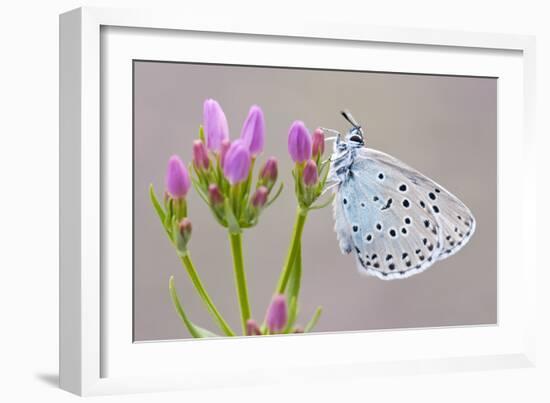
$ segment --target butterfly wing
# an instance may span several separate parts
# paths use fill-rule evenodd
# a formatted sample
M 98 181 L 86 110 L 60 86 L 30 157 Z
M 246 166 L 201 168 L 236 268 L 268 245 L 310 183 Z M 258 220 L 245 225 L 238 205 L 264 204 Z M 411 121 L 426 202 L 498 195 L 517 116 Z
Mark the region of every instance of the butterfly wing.
M 366 148 L 359 148 L 346 178 L 341 183 L 337 192 L 334 203 L 335 227 L 343 253 L 355 252 L 359 270 L 383 279 L 404 278 L 423 271 L 435 262 L 451 255 L 463 247 L 473 234 L 475 227 L 475 221 L 470 211 L 459 199 L 430 179 L 391 156 L 378 151 Z

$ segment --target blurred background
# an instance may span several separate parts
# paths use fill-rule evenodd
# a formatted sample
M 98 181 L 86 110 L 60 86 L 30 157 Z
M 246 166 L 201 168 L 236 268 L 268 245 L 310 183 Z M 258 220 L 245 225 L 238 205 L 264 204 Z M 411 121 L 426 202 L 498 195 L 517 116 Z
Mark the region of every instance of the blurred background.
M 397 328 L 490 324 L 497 322 L 497 181 L 497 103 L 497 78 L 488 78 L 336 71 L 135 61 L 134 72 L 134 333 L 136 341 L 177 339 L 190 337 L 175 311 L 168 294 L 168 279 L 173 274 L 183 303 L 194 322 L 213 331 L 217 330 L 203 306 L 165 235 L 149 202 L 148 187 L 152 182 L 160 195 L 163 190 L 167 160 L 173 154 L 179 154 L 187 164 L 191 159 L 191 146 L 202 120 L 202 103 L 207 97 L 220 101 L 228 119 L 232 138 L 237 138 L 251 104 L 262 106 L 266 120 L 266 145 L 259 162 L 274 154 L 279 160 L 279 176 L 286 186 L 280 198 L 263 213 L 258 226 L 244 233 L 244 248 L 253 318 L 262 321 L 289 246 L 296 205 L 291 174 L 292 163 L 286 150 L 288 129 L 293 120 L 303 120 L 312 132 L 318 125 L 344 131 L 349 127 L 338 112 L 344 108 L 349 109 L 366 130 L 366 145 L 393 155 L 436 181 L 459 197 L 473 212 L 477 220 L 477 230 L 469 244 L 457 254 L 435 265 L 423 273 L 404 280 L 386 281 L 358 275 L 353 256 L 340 253 L 333 228 L 332 207 L 310 212 L 303 236 L 303 279 L 298 323 L 305 324 L 319 304 L 324 309 L 315 331 L 350 331 Z M 226 231 L 215 222 L 208 208 L 192 190 L 188 198 L 193 230 L 190 251 L 207 290 L 222 313 L 235 329 L 239 329 L 239 311 L 233 279 L 232 262 Z

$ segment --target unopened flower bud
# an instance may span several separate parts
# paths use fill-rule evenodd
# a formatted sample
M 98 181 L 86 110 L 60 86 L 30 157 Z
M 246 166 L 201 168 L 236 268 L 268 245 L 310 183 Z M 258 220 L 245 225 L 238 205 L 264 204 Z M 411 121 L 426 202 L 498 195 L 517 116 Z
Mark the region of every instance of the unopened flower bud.
M 264 147 L 265 127 L 263 112 L 259 106 L 253 105 L 250 109 L 249 113 L 244 123 L 241 133 L 241 138 L 247 146 L 252 157 L 254 158 L 262 152 Z
M 266 323 L 268 328 L 271 333 L 276 333 L 282 331 L 286 325 L 287 321 L 287 307 L 285 295 L 279 294 L 274 296 L 270 305 L 268 308 L 266 318 Z
M 290 155 L 294 162 L 301 163 L 311 158 L 312 146 L 311 137 L 307 129 L 302 121 L 296 121 L 290 126 L 288 137 L 288 150 Z
M 261 168 L 259 176 L 261 183 L 265 184 L 270 189 L 276 181 L 278 176 L 278 166 L 277 161 L 275 157 L 270 157 L 264 164 Z
M 180 253 L 187 253 L 187 245 L 191 237 L 192 229 L 192 225 L 190 219 L 186 217 L 181 220 L 177 226 L 175 235 L 176 239 L 176 247 Z
M 198 170 L 208 170 L 210 162 L 205 144 L 200 140 L 195 140 L 193 143 L 193 162 Z
M 269 191 L 268 190 L 265 186 L 260 186 L 255 192 L 252 197 L 251 202 L 252 205 L 256 208 L 260 208 L 264 206 L 266 204 Z
M 225 176 L 232 185 L 240 183 L 246 180 L 249 174 L 251 163 L 251 157 L 247 147 L 241 139 L 239 139 L 232 142 L 224 157 L 224 162 L 223 171 Z
M 308 160 L 304 168 L 303 173 L 303 181 L 306 186 L 312 186 L 316 184 L 318 180 L 318 174 L 317 167 L 316 163 L 312 160 Z
M 229 138 L 229 131 L 226 117 L 221 107 L 218 102 L 212 99 L 208 99 L 204 102 L 203 109 L 203 123 L 207 146 L 211 151 L 218 152 L 223 141 Z
M 312 136 L 312 154 L 314 158 L 316 158 L 324 153 L 325 147 L 325 140 L 323 132 L 320 128 L 317 128 L 314 132 Z
M 169 160 L 166 176 L 166 188 L 171 197 L 178 199 L 183 199 L 187 194 L 191 185 L 191 183 L 188 172 L 183 162 L 178 156 L 174 155 Z
M 261 331 L 259 327 L 256 322 L 252 319 L 249 319 L 246 324 L 246 334 L 249 336 L 254 336 L 261 335 Z
M 223 204 L 224 198 L 216 184 L 210 184 L 208 190 L 210 200 L 211 204 L 215 206 Z

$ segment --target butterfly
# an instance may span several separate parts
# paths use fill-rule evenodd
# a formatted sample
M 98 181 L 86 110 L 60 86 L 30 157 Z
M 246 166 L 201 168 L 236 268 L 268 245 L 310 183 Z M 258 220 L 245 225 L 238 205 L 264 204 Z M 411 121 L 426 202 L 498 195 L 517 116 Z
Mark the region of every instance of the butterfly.
M 423 271 L 435 263 L 456 253 L 470 240 L 475 230 L 476 222 L 470 210 L 455 196 L 434 181 L 390 155 L 366 147 L 362 128 L 348 112 L 344 111 L 342 115 L 352 126 L 345 136 L 332 129 L 322 129 L 336 134 L 328 179 L 335 188 L 333 207 L 336 234 L 343 254 L 354 253 L 359 271 L 386 280 L 405 278 Z

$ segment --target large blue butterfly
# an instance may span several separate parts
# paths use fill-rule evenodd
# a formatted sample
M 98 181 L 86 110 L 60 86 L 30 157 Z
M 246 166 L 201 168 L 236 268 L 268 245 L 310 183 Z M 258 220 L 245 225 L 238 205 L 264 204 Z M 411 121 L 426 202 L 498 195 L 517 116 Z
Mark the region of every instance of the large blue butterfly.
M 475 230 L 475 220 L 469 209 L 456 197 L 435 182 L 390 155 L 365 147 L 363 132 L 360 126 L 348 112 L 341 112 L 352 126 L 345 136 L 333 130 L 325 130 L 338 133 L 334 145 L 329 175 L 329 179 L 335 186 L 334 212 L 335 228 L 342 253 L 354 253 L 359 271 L 386 280 L 404 278 L 421 272 L 436 262 L 454 254 L 468 242 Z

